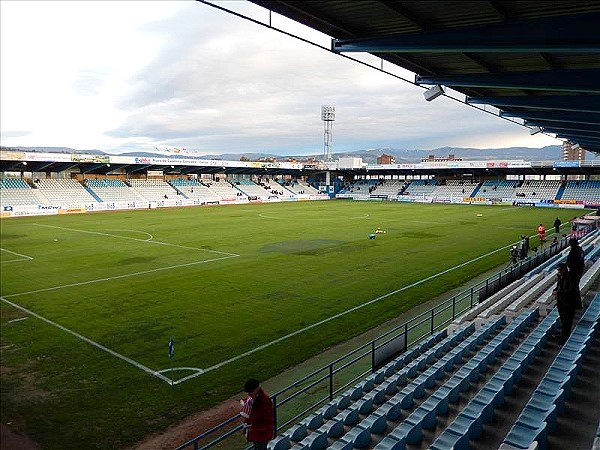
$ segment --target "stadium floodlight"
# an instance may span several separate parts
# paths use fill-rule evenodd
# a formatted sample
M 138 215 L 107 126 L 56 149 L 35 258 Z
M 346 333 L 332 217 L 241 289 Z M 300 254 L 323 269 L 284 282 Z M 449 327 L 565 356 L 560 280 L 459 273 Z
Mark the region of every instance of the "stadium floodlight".
M 538 127 L 540 126 L 536 126 L 530 129 L 530 135 L 534 135 L 539 133 L 542 132 L 542 128 Z
M 441 85 L 436 85 L 428 89 L 423 93 L 425 100 L 429 102 L 444 94 L 445 91 Z
M 321 110 L 321 117 L 324 124 L 324 161 L 332 161 L 332 127 L 335 120 L 335 106 L 327 105 L 322 105 Z

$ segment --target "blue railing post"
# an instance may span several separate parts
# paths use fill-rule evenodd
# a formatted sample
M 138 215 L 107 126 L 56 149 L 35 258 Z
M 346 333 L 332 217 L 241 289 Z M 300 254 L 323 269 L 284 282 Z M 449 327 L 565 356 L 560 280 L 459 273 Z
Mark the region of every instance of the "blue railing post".
M 432 308 L 431 311 L 431 336 L 434 332 L 434 308 Z
M 474 293 L 474 289 L 475 288 L 471 287 L 470 292 L 470 306 L 471 310 L 473 307 Z
M 274 429 L 274 436 L 277 436 L 278 431 L 278 427 L 277 406 L 277 397 L 275 394 L 273 397 L 272 395 L 273 409 L 273 413 L 274 425 L 273 423 Z
M 454 322 L 455 318 L 456 300 L 456 296 L 454 296 L 452 300 L 452 319 Z
M 375 372 L 375 340 L 373 340 L 371 344 L 371 371 L 374 372 Z
M 330 401 L 333 400 L 333 366 L 331 363 L 329 366 L 329 399 Z

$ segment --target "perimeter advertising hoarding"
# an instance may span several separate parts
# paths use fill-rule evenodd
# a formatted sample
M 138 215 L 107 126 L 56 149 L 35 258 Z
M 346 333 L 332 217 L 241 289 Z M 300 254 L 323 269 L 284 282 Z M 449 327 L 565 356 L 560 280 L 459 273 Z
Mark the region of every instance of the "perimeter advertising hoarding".
M 557 161 L 553 163 L 553 167 L 558 168 L 567 168 L 580 167 L 580 162 L 578 161 Z

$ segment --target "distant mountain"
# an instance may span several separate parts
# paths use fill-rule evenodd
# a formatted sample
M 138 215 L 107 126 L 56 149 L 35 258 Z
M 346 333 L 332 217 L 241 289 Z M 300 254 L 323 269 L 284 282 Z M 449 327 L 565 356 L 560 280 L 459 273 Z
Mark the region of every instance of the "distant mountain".
M 1 149 L 5 151 L 22 151 L 31 152 L 54 153 L 71 153 L 90 154 L 99 155 L 108 154 L 100 150 L 95 149 L 87 150 L 78 150 L 70 148 L 64 147 L 26 147 L 20 146 L 8 147 L 2 146 Z
M 469 148 L 443 147 L 431 150 L 383 148 L 365 149 L 352 152 L 339 152 L 332 155 L 334 160 L 344 157 L 361 157 L 364 163 L 375 164 L 378 157 L 384 154 L 391 155 L 396 159 L 396 163 L 416 163 L 429 156 L 444 157 L 451 155 L 464 160 L 500 160 L 555 161 L 561 159 L 561 146 L 553 145 L 540 148 L 517 147 L 481 149 Z M 139 151 L 135 152 L 119 153 L 118 156 L 173 158 L 194 158 L 237 161 L 244 157 L 252 161 L 268 158 L 273 158 L 280 161 L 284 161 L 292 158 L 301 161 L 306 161 L 308 156 L 282 156 L 269 153 L 253 153 L 235 154 L 229 153 L 217 155 L 197 155 L 193 153 L 183 155 L 179 154 L 169 154 Z M 80 150 L 64 147 L 2 147 L 2 150 L 9 150 L 57 153 L 77 153 L 101 155 L 110 154 L 97 149 L 85 150 Z
M 432 154 L 438 157 L 446 157 L 449 155 L 453 155 L 464 160 L 499 160 L 504 159 L 534 161 L 540 161 L 557 160 L 561 159 L 561 146 L 556 145 L 539 148 L 532 148 L 520 147 L 483 149 L 467 148 L 443 147 L 431 150 L 381 148 L 356 151 L 358 152 L 338 153 L 333 154 L 335 160 L 341 157 L 361 157 L 364 162 L 372 164 L 376 162 L 377 158 L 383 154 L 391 155 L 396 159 L 396 163 L 416 163 Z

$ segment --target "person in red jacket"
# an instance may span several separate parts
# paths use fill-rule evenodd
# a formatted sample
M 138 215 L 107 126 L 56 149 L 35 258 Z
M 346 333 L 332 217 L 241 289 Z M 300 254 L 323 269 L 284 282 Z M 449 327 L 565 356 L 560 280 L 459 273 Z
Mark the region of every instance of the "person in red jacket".
M 245 384 L 244 389 L 252 399 L 252 404 L 251 411 L 248 418 L 244 420 L 246 427 L 247 434 L 246 436 L 248 441 L 253 443 L 253 450 L 266 450 L 268 442 L 273 439 L 274 431 L 274 413 L 272 401 L 266 392 L 261 388 L 258 380 L 254 379 L 249 379 Z
M 538 235 L 540 242 L 540 243 L 542 246 L 545 241 L 545 236 L 546 230 L 541 222 L 537 229 Z

